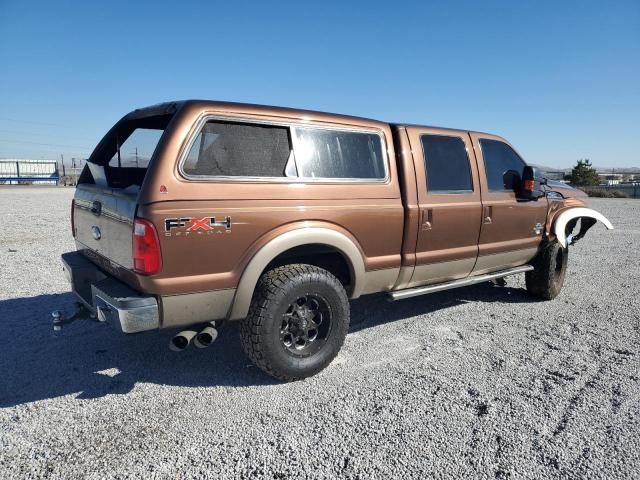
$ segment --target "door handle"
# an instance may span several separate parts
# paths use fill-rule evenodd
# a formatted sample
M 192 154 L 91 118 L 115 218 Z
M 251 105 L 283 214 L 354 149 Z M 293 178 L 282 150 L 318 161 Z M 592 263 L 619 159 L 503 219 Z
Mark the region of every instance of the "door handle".
M 483 223 L 486 224 L 491 224 L 492 222 L 492 206 L 485 206 L 483 210 Z
M 432 228 L 433 216 L 433 209 L 422 209 L 421 212 L 421 226 L 422 230 L 431 230 Z
M 97 201 L 93 201 L 90 208 L 91 213 L 93 213 L 95 215 L 100 216 L 101 214 L 102 206 L 101 202 Z

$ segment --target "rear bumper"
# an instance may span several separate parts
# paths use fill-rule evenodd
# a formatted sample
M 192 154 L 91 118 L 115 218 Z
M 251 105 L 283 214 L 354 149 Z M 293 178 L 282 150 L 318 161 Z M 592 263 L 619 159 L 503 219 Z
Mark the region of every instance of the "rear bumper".
M 67 279 L 70 283 L 73 292 L 84 305 L 96 315 L 99 320 L 112 323 L 121 329 L 122 333 L 135 333 L 159 328 L 160 324 L 158 302 L 156 297 L 143 295 L 111 276 L 105 273 L 78 252 L 69 252 L 62 255 L 63 270 Z

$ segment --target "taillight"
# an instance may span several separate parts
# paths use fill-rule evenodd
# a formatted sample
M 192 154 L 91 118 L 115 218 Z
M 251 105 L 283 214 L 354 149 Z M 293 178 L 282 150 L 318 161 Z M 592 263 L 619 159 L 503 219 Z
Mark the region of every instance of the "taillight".
M 150 275 L 158 273 L 161 269 L 162 265 L 162 260 L 158 236 L 154 225 L 150 221 L 143 219 L 137 218 L 134 221 L 133 236 L 133 267 L 135 272 L 145 275 Z
M 72 234 L 74 238 L 76 234 L 75 227 L 75 199 L 72 199 L 71 206 L 71 222 Z

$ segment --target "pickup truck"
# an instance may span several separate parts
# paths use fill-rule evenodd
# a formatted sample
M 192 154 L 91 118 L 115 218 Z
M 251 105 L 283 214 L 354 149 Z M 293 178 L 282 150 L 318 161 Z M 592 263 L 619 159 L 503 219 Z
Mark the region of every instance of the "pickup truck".
M 611 230 L 612 224 L 599 213 L 586 207 L 582 191 L 546 181 L 500 136 L 472 131 L 385 122 L 335 114 L 226 102 L 188 100 L 142 108 L 123 116 L 98 144 L 80 175 L 72 204 L 71 224 L 77 250 L 62 255 L 63 269 L 82 308 L 93 318 L 114 323 L 125 333 L 181 327 L 169 344 L 173 350 L 210 345 L 224 322 L 239 321 L 243 350 L 260 369 L 286 382 L 311 376 L 328 365 L 342 346 L 349 328 L 350 299 L 383 291 L 392 301 L 524 273 L 528 292 L 546 301 L 558 296 L 565 279 L 569 245 L 581 238 L 598 220 Z M 58 329 L 68 320 L 55 313 L 53 326 Z

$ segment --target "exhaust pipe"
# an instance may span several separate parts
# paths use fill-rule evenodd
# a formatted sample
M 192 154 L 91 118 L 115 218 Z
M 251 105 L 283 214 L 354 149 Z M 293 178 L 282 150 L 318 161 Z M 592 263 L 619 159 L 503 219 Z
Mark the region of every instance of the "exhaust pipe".
M 169 347 L 173 351 L 179 352 L 185 350 L 188 346 L 192 339 L 196 336 L 197 332 L 190 330 L 186 330 L 179 333 L 171 339 Z
M 199 333 L 197 335 L 194 340 L 194 345 L 198 348 L 205 348 L 209 346 L 217 339 L 218 333 L 215 327 L 215 322 L 211 322 L 210 325 L 205 328 Z

